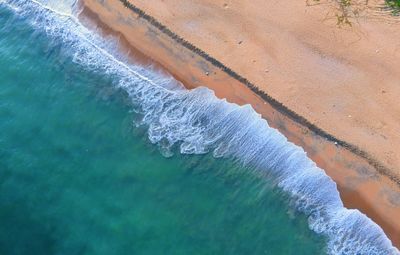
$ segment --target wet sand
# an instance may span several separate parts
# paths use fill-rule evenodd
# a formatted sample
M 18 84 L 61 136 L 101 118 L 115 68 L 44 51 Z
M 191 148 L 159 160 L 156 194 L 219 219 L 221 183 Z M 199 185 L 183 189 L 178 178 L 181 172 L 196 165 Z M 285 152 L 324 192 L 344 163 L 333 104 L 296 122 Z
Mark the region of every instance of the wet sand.
M 352 26 L 337 27 L 336 8 L 332 1 L 322 0 L 320 5 L 308 6 L 305 0 L 263 1 L 201 0 L 165 0 L 134 0 L 134 4 L 181 36 L 237 72 L 269 95 L 322 129 L 335 136 L 359 147 L 371 154 L 392 171 L 400 175 L 400 155 L 397 151 L 400 146 L 400 71 L 400 22 L 388 22 L 386 16 L 379 17 L 368 12 L 360 15 L 359 19 L 350 19 Z M 369 0 L 372 7 L 377 5 L 378 0 Z M 316 3 L 312 0 L 307 0 L 311 5 Z
M 397 116 L 398 108 L 393 97 L 396 93 L 395 82 L 400 80 L 394 71 L 395 65 L 386 70 L 388 74 L 377 83 L 370 82 L 353 87 L 349 81 L 356 78 L 371 79 L 372 71 L 368 69 L 380 64 L 357 61 L 361 63 L 357 68 L 366 72 L 358 76 L 342 69 L 340 73 L 334 66 L 321 60 L 317 64 L 311 61 L 316 57 L 314 52 L 309 52 L 310 58 L 311 63 L 298 59 L 304 49 L 290 40 L 279 47 L 286 47 L 295 53 L 296 47 L 300 47 L 298 53 L 292 55 L 286 52 L 288 63 L 283 62 L 276 66 L 265 68 L 261 61 L 270 50 L 258 51 L 260 47 L 272 49 L 273 45 L 269 44 L 253 46 L 259 42 L 255 37 L 223 44 L 217 40 L 224 40 L 226 33 L 231 36 L 243 36 L 249 34 L 234 30 L 246 25 L 248 21 L 236 21 L 228 25 L 225 15 L 213 16 L 210 12 L 220 12 L 233 7 L 221 3 L 223 8 L 218 7 L 219 1 L 200 1 L 208 9 L 198 16 L 187 15 L 193 11 L 191 4 L 201 5 L 199 1 L 169 1 L 168 4 L 161 1 L 134 1 L 139 5 L 162 22 L 160 27 L 141 13 L 125 8 L 119 0 L 99 2 L 94 0 L 81 0 L 85 7 L 81 17 L 90 18 L 102 27 L 104 32 L 121 36 L 122 45 L 125 50 L 129 48 L 132 56 L 146 63 L 154 63 L 166 69 L 187 87 L 206 86 L 214 90 L 217 96 L 242 105 L 249 103 L 274 127 L 278 129 L 292 142 L 303 147 L 310 157 L 334 179 L 337 184 L 346 207 L 360 209 L 381 226 L 397 247 L 400 247 L 400 191 L 396 164 L 392 164 L 374 151 L 383 152 L 391 149 L 394 154 L 399 134 L 394 132 L 399 125 Z M 376 121 L 385 119 L 385 143 L 371 133 L 360 132 L 364 127 L 353 119 L 359 120 L 359 117 Z M 339 114 L 353 106 L 361 112 L 368 108 L 368 114 L 358 115 L 352 112 L 340 120 Z M 229 30 L 222 31 L 202 26 L 212 21 Z M 377 95 L 370 91 L 375 83 L 384 86 L 385 94 L 380 91 Z M 273 22 L 269 25 L 284 34 L 289 33 L 288 29 Z M 357 90 L 364 86 L 366 91 L 375 95 L 369 98 L 364 94 L 356 94 Z M 321 112 L 331 100 L 335 101 L 335 107 L 329 111 Z M 321 35 L 313 35 L 305 32 L 303 40 L 310 40 Z M 190 31 L 185 27 L 197 20 L 198 24 Z M 296 76 L 296 83 L 287 83 L 283 80 Z M 376 69 L 378 73 L 384 68 L 389 68 L 387 63 Z M 310 106 L 319 102 L 320 106 L 318 110 Z M 384 94 L 388 97 L 386 102 L 382 98 L 375 100 Z M 191 42 L 182 41 L 174 32 Z M 319 114 L 328 116 L 315 121 Z M 261 15 L 258 10 L 248 10 L 260 14 L 264 20 L 266 15 Z M 276 60 L 283 58 L 277 50 Z M 293 65 L 297 65 L 293 73 L 289 72 Z M 276 68 L 287 68 L 287 73 L 281 71 Z M 362 51 L 355 50 L 355 54 L 363 55 Z M 318 85 L 312 79 L 321 79 Z M 203 14 L 212 16 L 204 20 Z M 367 139 L 359 144 L 357 139 Z M 325 60 L 330 59 L 333 55 L 327 55 Z M 196 13 L 203 9 L 197 6 Z M 191 47 L 192 43 L 201 49 Z M 329 77 L 329 84 L 323 81 Z M 246 50 L 241 52 L 246 42 Z M 303 27 L 304 32 L 311 28 Z M 374 111 L 380 112 L 374 117 Z M 164 21 L 168 28 L 163 28 Z M 368 68 L 362 70 L 363 64 Z M 332 46 L 332 42 L 324 42 Z M 351 106 L 347 101 L 351 98 Z M 230 26 L 235 28 L 232 33 Z M 299 2 L 293 5 L 299 7 Z M 291 104 L 294 99 L 297 103 Z

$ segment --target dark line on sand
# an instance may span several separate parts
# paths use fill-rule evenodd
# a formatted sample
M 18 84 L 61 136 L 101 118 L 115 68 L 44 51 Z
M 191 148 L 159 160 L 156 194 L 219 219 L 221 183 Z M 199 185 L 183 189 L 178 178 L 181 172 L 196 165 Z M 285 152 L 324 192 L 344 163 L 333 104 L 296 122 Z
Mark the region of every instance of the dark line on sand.
M 216 67 L 223 71 L 233 78 L 244 84 L 255 93 L 281 113 L 287 116 L 292 120 L 306 127 L 317 135 L 318 135 L 334 143 L 365 159 L 369 164 L 375 168 L 377 172 L 388 177 L 400 187 L 400 178 L 393 173 L 394 172 L 383 165 L 375 159 L 367 152 L 348 142 L 339 139 L 318 127 L 309 121 L 304 117 L 298 114 L 260 89 L 245 78 L 234 71 L 219 61 L 173 32 L 167 27 L 153 17 L 149 15 L 131 3 L 127 0 L 119 0 L 124 6 L 132 11 L 140 17 L 145 20 L 178 43 L 206 60 Z

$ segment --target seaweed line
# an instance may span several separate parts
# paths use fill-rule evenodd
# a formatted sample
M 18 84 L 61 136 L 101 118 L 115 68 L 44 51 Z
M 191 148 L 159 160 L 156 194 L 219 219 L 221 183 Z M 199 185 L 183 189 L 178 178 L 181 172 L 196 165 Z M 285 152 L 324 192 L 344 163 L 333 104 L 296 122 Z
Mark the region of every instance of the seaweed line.
M 246 86 L 281 113 L 297 123 L 308 128 L 310 130 L 315 134 L 322 137 L 331 142 L 333 142 L 338 145 L 363 158 L 382 175 L 386 176 L 400 187 L 400 177 L 396 176 L 391 170 L 375 159 L 367 152 L 348 142 L 339 139 L 312 123 L 304 117 L 295 112 L 260 89 L 248 80 L 205 52 L 183 38 L 173 32 L 167 27 L 153 17 L 149 15 L 127 0 L 118 0 L 127 8 L 131 10 L 141 18 L 145 20 L 175 41 L 176 42 L 205 59 L 213 65 L 226 73 L 231 77 L 237 80 Z

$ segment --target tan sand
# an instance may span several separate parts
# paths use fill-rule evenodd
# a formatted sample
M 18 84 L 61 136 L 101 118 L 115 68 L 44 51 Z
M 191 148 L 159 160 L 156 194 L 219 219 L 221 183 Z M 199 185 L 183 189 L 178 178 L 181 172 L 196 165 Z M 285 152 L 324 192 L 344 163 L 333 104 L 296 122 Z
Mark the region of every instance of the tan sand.
M 251 5 L 237 2 L 207 1 L 153 1 L 133 1 L 180 35 L 242 75 L 274 97 L 338 138 L 352 143 L 373 155 L 393 172 L 397 173 L 399 160 L 395 150 L 400 141 L 399 135 L 394 131 L 399 130 L 399 109 L 395 95 L 400 95 L 400 78 L 395 70 L 399 52 L 395 50 L 397 25 L 386 24 L 380 20 L 364 20 L 350 30 L 340 30 L 328 21 L 322 22 L 321 15 L 329 6 L 320 6 L 309 9 L 303 4 L 290 0 L 284 4 L 253 1 Z M 254 93 L 248 87 L 208 60 L 177 42 L 144 19 L 127 9 L 117 0 L 100 2 L 95 0 L 82 0 L 86 8 L 84 14 L 92 17 L 97 16 L 103 23 L 103 27 L 108 27 L 124 36 L 125 44 L 133 47 L 165 68 L 190 88 L 203 85 L 213 88 L 217 95 L 239 104 L 249 103 L 269 121 L 270 125 L 277 128 L 293 142 L 303 147 L 311 158 L 337 182 L 343 201 L 347 207 L 360 209 L 380 225 L 396 245 L 400 247 L 400 186 L 377 171 L 376 167 L 363 157 L 331 142 L 300 124 L 280 110 L 272 106 Z M 358 33 L 367 29 L 371 33 Z M 293 6 L 289 11 L 283 7 Z M 379 121 L 385 124 L 375 126 Z
M 330 5 L 307 6 L 305 1 L 299 0 L 271 1 L 257 0 L 253 1 L 213 0 L 134 0 L 134 4 L 153 16 L 162 23 L 181 36 L 248 79 L 270 95 L 324 130 L 371 153 L 389 168 L 400 174 L 400 130 L 400 23 L 390 23 L 380 20 L 362 17 L 354 21 L 353 27 L 337 28 L 335 18 L 324 20 L 327 14 L 331 13 Z

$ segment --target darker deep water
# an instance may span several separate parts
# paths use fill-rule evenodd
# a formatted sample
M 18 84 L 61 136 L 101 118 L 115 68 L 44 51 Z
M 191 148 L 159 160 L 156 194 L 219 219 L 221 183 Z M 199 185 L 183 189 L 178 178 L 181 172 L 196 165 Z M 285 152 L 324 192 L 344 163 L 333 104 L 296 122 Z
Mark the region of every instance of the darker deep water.
M 144 128 L 135 128 L 132 124 L 135 118 L 125 92 L 114 88 L 110 78 L 84 70 L 69 59 L 68 53 L 63 52 L 63 45 L 49 40 L 44 33 L 35 30 L 22 18 L 16 16 L 4 7 L 0 7 L 0 24 L 6 24 L 0 31 L 0 254 L 211 254 L 317 254 L 324 248 L 323 241 L 309 230 L 304 217 L 289 214 L 290 210 L 281 193 L 260 179 L 245 172 L 233 163 L 222 159 L 215 159 L 209 155 L 180 155 L 170 158 L 164 158 L 153 144 L 149 143 Z

